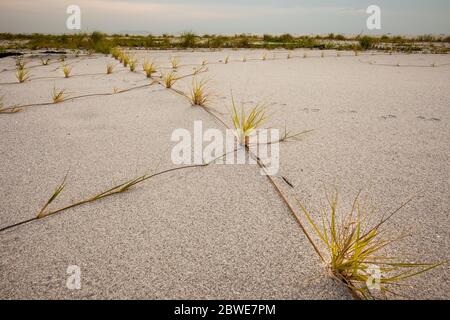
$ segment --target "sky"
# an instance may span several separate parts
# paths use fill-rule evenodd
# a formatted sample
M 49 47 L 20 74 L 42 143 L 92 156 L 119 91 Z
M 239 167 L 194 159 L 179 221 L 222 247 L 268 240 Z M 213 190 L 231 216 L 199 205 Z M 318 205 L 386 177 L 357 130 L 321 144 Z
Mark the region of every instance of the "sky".
M 25 33 L 48 33 L 57 34 L 74 32 L 66 28 L 66 21 L 69 16 L 66 12 L 68 5 L 78 5 L 81 10 L 81 32 L 101 31 L 108 33 L 149 33 L 156 34 L 169 33 L 176 34 L 186 31 L 190 31 L 200 34 L 226 34 L 245 33 L 262 34 L 266 33 L 275 34 L 290 33 L 295 35 L 339 33 L 344 34 L 399 34 L 406 35 L 429 34 L 450 34 L 450 0 L 292 0 L 109 0 L 0 0 L 0 32 Z M 381 30 L 373 31 L 367 29 L 366 21 L 369 16 L 365 11 L 369 5 L 378 5 L 381 9 Z

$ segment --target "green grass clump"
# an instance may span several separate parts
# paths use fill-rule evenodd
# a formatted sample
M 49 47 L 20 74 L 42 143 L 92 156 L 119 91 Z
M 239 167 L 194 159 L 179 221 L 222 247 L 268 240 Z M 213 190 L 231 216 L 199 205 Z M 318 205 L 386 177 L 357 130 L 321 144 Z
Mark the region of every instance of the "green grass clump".
M 120 49 L 116 48 L 112 48 L 110 51 L 111 55 L 114 59 L 118 60 L 121 53 Z
M 247 114 L 243 105 L 242 104 L 238 112 L 234 98 L 232 96 L 232 114 L 231 116 L 233 125 L 240 144 L 247 146 L 249 145 L 249 138 L 253 131 L 257 129 L 267 120 L 266 111 L 266 106 L 262 104 L 259 104 L 253 107 L 248 114 Z
M 143 66 L 143 70 L 146 74 L 147 78 L 151 78 L 153 74 L 157 72 L 157 67 L 155 63 L 150 61 L 144 61 Z
M 16 77 L 20 84 L 30 79 L 31 75 L 29 71 L 24 68 L 18 68 L 16 72 Z
M 130 63 L 131 57 L 127 54 L 123 53 L 122 56 L 122 62 L 124 67 L 128 67 L 129 63 Z
M 65 89 L 58 89 L 55 87 L 54 86 L 52 93 L 52 99 L 54 104 L 57 104 L 62 102 L 66 100 L 67 98 L 67 94 Z
M 190 101 L 193 106 L 199 106 L 206 107 L 210 100 L 210 94 L 207 89 L 206 87 L 207 81 L 203 80 L 199 81 L 195 79 L 194 79 L 192 83 L 192 88 L 190 93 L 189 98 Z
M 383 249 L 404 237 L 400 237 L 393 239 L 384 239 L 382 228 L 391 217 L 406 205 L 409 201 L 383 219 L 377 224 L 372 227 L 368 227 L 367 214 L 360 207 L 358 202 L 359 194 L 355 199 L 349 214 L 342 216 L 338 216 L 338 196 L 336 192 L 330 200 L 328 197 L 329 213 L 323 212 L 313 214 L 308 211 L 303 204 L 299 203 L 301 210 L 325 249 L 325 254 L 318 252 L 324 261 L 331 276 L 341 282 L 351 290 L 355 298 L 373 299 L 376 292 L 383 294 L 387 293 L 396 294 L 390 286 L 437 267 L 443 264 L 415 263 L 402 262 L 395 257 L 384 256 Z M 378 277 L 374 279 L 374 270 L 381 272 Z M 314 220 L 313 216 L 320 217 L 320 223 Z M 374 282 L 377 278 L 380 281 Z
M 175 83 L 178 79 L 176 76 L 176 73 L 172 71 L 167 74 L 164 74 L 162 77 L 163 83 L 165 87 L 169 89 L 172 88 Z
M 134 72 L 136 69 L 137 64 L 137 60 L 133 58 L 129 60 L 129 67 L 131 72 Z

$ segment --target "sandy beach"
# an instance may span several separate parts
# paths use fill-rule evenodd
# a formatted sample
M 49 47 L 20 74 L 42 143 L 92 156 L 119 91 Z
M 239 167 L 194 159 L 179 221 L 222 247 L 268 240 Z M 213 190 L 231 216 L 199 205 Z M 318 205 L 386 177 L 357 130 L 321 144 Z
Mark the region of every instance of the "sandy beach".
M 71 77 L 65 79 L 59 61 L 43 67 L 34 51 L 25 56 L 32 79 L 23 83 L 15 83 L 15 60 L 11 57 L 0 59 L 0 91 L 5 107 L 50 102 L 53 88 L 66 89 L 69 96 L 63 103 L 29 107 L 15 114 L 0 114 L 0 228 L 35 217 L 67 173 L 67 186 L 51 207 L 64 206 L 140 175 L 176 167 L 171 160 L 171 133 L 179 127 L 193 131 L 194 121 L 201 120 L 204 128 L 225 129 L 223 125 L 202 108 L 193 106 L 182 96 L 157 84 L 118 94 L 95 96 L 149 84 L 140 64 L 150 58 L 163 70 L 170 70 L 170 56 L 179 59 L 178 76 L 188 75 L 204 63 L 208 70 L 195 77 L 206 81 L 213 98 L 208 106 L 230 127 L 231 96 L 247 105 L 265 102 L 270 116 L 264 127 L 299 131 L 314 130 L 300 138 L 280 145 L 280 170 L 274 179 L 293 204 L 297 198 L 310 209 L 318 209 L 326 203 L 325 189 L 338 189 L 342 211 L 348 211 L 356 194 L 361 190 L 361 205 L 371 210 L 370 221 L 377 221 L 408 200 L 413 200 L 389 220 L 386 233 L 390 238 L 406 235 L 404 239 L 388 249 L 389 254 L 410 261 L 437 262 L 447 260 L 450 249 L 450 86 L 450 55 L 361 53 L 358 57 L 351 52 L 295 50 L 290 52 L 285 50 L 155 51 L 137 50 L 132 52 L 139 62 L 136 72 L 130 72 L 109 55 L 69 56 L 65 62 L 73 67 Z M 256 165 L 213 165 L 172 172 L 149 180 L 125 193 L 81 206 L 0 233 L 0 299 L 352 299 L 347 289 L 330 277 L 280 195 Z M 447 264 L 416 277 L 396 288 L 401 295 L 414 299 L 450 299 L 450 268 Z M 66 268 L 71 265 L 81 266 L 82 290 L 69 291 L 66 287 Z M 193 77 L 189 76 L 176 82 L 173 88 L 189 93 Z M 112 74 L 106 75 L 106 63 L 117 63 Z M 94 96 L 74 99 L 69 98 L 89 94 Z

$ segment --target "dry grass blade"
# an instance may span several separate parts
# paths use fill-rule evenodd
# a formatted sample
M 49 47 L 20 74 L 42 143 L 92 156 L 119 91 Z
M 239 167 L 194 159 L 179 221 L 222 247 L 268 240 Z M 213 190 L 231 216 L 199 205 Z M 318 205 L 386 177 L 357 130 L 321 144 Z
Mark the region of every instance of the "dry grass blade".
M 71 68 L 73 67 L 66 64 L 63 65 L 63 70 L 64 76 L 65 78 L 69 78 L 71 74 L 73 68 Z
M 24 68 L 18 68 L 16 72 L 16 77 L 20 84 L 30 79 L 31 75 L 30 75 L 29 71 Z
M 54 87 L 52 93 L 52 99 L 54 104 L 60 103 L 66 100 L 67 98 L 67 93 L 65 89 L 56 89 L 56 87 Z
M 193 79 L 191 92 L 189 98 L 190 101 L 193 106 L 199 106 L 206 107 L 210 100 L 210 94 L 207 89 L 206 86 L 207 82 L 206 80 L 202 80 L 198 81 L 197 79 Z
M 46 203 L 39 212 L 37 216 L 38 219 L 40 219 L 44 217 L 48 214 L 46 211 L 49 205 L 55 200 L 56 200 L 61 193 L 64 189 L 66 185 L 67 175 L 67 173 L 60 185 L 57 187 L 52 195 Z
M 391 239 L 382 239 L 381 227 L 397 212 L 407 204 L 403 205 L 373 227 L 367 228 L 367 222 L 358 202 L 359 194 L 354 201 L 350 213 L 344 216 L 338 216 L 338 196 L 336 192 L 332 198 L 328 199 L 329 213 L 321 212 L 321 223 L 316 222 L 313 217 L 314 215 L 307 210 L 303 204 L 299 202 L 301 210 L 312 228 L 326 249 L 329 258 L 328 262 L 328 269 L 333 278 L 337 279 L 347 286 L 357 297 L 368 299 L 374 299 L 376 295 L 390 293 L 396 294 L 389 286 L 398 282 L 421 274 L 442 265 L 444 263 L 405 263 L 394 257 L 383 256 L 382 250 L 388 246 L 403 238 Z
M 267 120 L 266 113 L 266 106 L 262 104 L 259 104 L 253 107 L 247 115 L 243 104 L 238 112 L 234 98 L 232 96 L 232 114 L 231 116 L 233 125 L 238 139 L 240 144 L 248 146 L 249 144 L 249 138 L 253 131 L 257 129 Z
M 224 61 L 225 64 L 228 64 L 230 60 L 230 58 L 231 57 L 227 56 Z

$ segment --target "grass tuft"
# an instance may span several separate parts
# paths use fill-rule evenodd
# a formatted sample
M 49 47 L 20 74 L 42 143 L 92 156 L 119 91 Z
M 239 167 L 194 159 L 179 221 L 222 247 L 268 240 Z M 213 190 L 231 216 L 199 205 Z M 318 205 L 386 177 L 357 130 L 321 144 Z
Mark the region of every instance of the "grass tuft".
M 232 96 L 232 113 L 231 117 L 236 134 L 240 144 L 248 146 L 249 144 L 249 138 L 253 131 L 257 129 L 267 120 L 266 111 L 266 106 L 262 104 L 259 104 L 253 107 L 247 115 L 243 104 L 242 103 L 239 112 L 234 99 Z
M 146 74 L 147 78 L 151 78 L 153 74 L 157 72 L 157 67 L 155 63 L 154 62 L 144 61 L 143 66 L 143 70 Z
M 180 66 L 179 61 L 177 57 L 171 57 L 170 61 L 172 68 L 172 69 L 176 70 L 179 66 L 179 64 Z
M 123 53 L 122 56 L 122 62 L 124 67 L 128 67 L 128 65 L 130 61 L 131 57 L 127 54 Z
M 344 216 L 338 216 L 338 196 L 337 191 L 331 199 L 327 196 L 329 207 L 328 215 L 323 210 L 318 214 L 311 214 L 302 203 L 298 202 L 301 210 L 312 228 L 326 249 L 326 255 L 320 254 L 327 264 L 327 269 L 332 277 L 340 281 L 350 289 L 356 298 L 375 299 L 374 295 L 390 293 L 397 294 L 389 287 L 403 281 L 444 264 L 414 263 L 401 262 L 398 258 L 384 256 L 382 250 L 404 237 L 399 237 L 395 239 L 383 239 L 382 227 L 391 217 L 405 206 L 409 201 L 390 214 L 373 227 L 368 228 L 367 213 L 363 212 L 358 203 L 359 195 L 355 198 L 350 212 Z M 321 222 L 317 223 L 312 216 L 320 216 Z M 373 277 L 375 272 L 380 272 L 376 279 Z
M 63 65 L 63 70 L 64 76 L 65 78 L 69 78 L 71 74 L 73 67 L 66 64 Z
M 29 71 L 24 68 L 19 68 L 19 66 L 16 72 L 16 77 L 20 84 L 30 79 L 31 76 Z
M 193 79 L 191 92 L 189 98 L 190 101 L 193 106 L 200 106 L 204 107 L 208 105 L 211 96 L 206 87 L 207 81 L 205 80 L 201 80 L 199 81 L 195 79 Z
M 136 69 L 137 63 L 137 59 L 136 59 L 133 58 L 129 60 L 129 67 L 131 72 L 134 72 Z
M 108 74 L 112 74 L 115 66 L 113 63 L 108 63 L 106 66 L 106 73 Z
M 52 93 L 52 99 L 54 104 L 57 104 L 62 102 L 66 100 L 67 98 L 67 93 L 65 89 L 58 89 L 55 87 L 54 86 Z
M 162 75 L 162 79 L 165 87 L 169 89 L 172 88 L 175 83 L 178 79 L 176 76 L 176 73 L 173 71 L 172 71 L 167 74 Z

